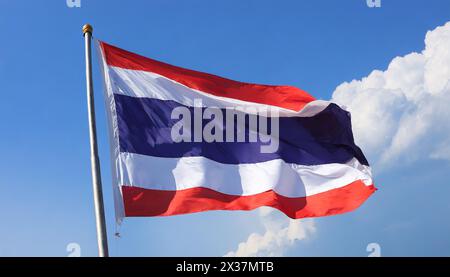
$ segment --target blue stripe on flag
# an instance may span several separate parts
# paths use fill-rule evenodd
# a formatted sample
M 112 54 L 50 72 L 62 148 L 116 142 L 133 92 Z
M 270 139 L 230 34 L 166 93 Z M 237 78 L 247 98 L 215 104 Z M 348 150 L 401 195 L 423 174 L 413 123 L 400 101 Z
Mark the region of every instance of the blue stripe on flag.
M 238 164 L 263 162 L 276 159 L 281 159 L 288 163 L 292 163 L 304 165 L 315 165 L 331 163 L 344 163 L 355 157 L 361 164 L 368 165 L 367 161 L 359 147 L 354 144 L 349 113 L 334 104 L 330 104 L 325 110 L 312 117 L 279 117 L 279 149 L 274 153 L 261 153 L 261 146 L 267 144 L 260 141 L 256 142 L 186 142 L 174 143 L 171 137 L 171 127 L 180 120 L 171 119 L 171 113 L 174 108 L 184 106 L 174 101 L 145 98 L 138 98 L 122 95 L 114 94 L 118 122 L 120 151 L 152 156 L 173 158 L 193 156 L 202 156 L 223 164 Z M 193 115 L 194 107 L 187 107 Z M 245 128 L 247 139 L 249 135 L 248 128 Z M 204 125 L 210 120 L 202 120 Z

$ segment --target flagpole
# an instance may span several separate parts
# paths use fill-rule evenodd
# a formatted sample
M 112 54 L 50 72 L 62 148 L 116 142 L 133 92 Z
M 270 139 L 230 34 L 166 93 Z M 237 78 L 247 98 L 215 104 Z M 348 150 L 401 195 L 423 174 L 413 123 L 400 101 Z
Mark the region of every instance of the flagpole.
M 99 257 L 109 257 L 108 251 L 107 236 L 103 200 L 101 179 L 97 141 L 95 113 L 93 88 L 92 73 L 91 42 L 93 29 L 91 25 L 87 24 L 82 27 L 85 43 L 85 51 L 86 73 L 87 95 L 88 114 L 90 139 L 90 148 L 91 168 L 93 188 L 94 201 L 96 224 L 98 245 Z

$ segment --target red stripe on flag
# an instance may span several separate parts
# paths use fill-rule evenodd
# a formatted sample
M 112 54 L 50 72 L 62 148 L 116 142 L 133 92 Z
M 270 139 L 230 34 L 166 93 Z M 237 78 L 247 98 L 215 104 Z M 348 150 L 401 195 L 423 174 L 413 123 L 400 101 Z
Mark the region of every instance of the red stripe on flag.
M 316 99 L 304 91 L 295 87 L 289 86 L 276 86 L 253 84 L 235 81 L 210 74 L 187 69 L 171 65 L 138 55 L 134 53 L 115 47 L 104 42 L 99 42 L 102 47 L 107 65 L 133 70 L 138 70 L 152 72 L 173 80 L 190 88 L 217 96 L 231 98 L 251 102 L 276 106 L 296 111 L 300 110 L 308 103 Z
M 158 216 L 166 216 L 191 213 L 212 210 L 251 210 L 263 206 L 269 206 L 277 209 L 281 211 L 291 218 L 320 217 L 348 212 L 353 210 L 360 206 L 376 189 L 373 185 L 367 186 L 361 181 L 356 181 L 348 185 L 310 196 L 295 198 L 290 198 L 282 196 L 271 190 L 259 194 L 247 196 L 238 196 L 225 194 L 206 188 L 200 187 L 176 191 L 154 190 L 128 186 L 123 186 L 122 188 L 125 212 L 125 217 Z

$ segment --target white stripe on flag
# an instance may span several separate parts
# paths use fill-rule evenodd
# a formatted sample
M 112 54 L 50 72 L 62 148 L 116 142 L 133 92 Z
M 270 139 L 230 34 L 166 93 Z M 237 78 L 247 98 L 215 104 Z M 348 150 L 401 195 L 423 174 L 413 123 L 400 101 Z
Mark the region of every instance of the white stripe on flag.
M 266 115 L 268 110 L 275 111 L 281 117 L 310 117 L 315 115 L 325 109 L 331 102 L 320 100 L 310 102 L 301 110 L 297 112 L 279 107 L 217 96 L 196 90 L 160 75 L 150 72 L 135 70 L 124 69 L 112 66 L 108 66 L 109 76 L 114 88 L 114 93 L 140 98 L 150 98 L 162 100 L 171 100 L 183 105 L 193 107 L 199 104 L 194 105 L 194 100 L 201 100 L 202 107 L 232 108 L 243 109 L 247 112 L 252 114 L 256 113 Z M 254 111 L 246 109 L 253 107 Z
M 129 153 L 120 153 L 120 169 L 119 184 L 157 190 L 180 190 L 198 187 L 205 187 L 225 194 L 242 196 L 261 193 L 272 189 L 279 194 L 288 197 L 298 197 L 309 196 L 347 185 L 357 180 L 362 180 L 367 186 L 372 185 L 370 168 L 360 164 L 355 158 L 345 164 L 336 163 L 310 166 L 290 164 L 278 159 L 259 163 L 232 165 L 234 164 L 222 164 L 203 157 L 162 158 Z

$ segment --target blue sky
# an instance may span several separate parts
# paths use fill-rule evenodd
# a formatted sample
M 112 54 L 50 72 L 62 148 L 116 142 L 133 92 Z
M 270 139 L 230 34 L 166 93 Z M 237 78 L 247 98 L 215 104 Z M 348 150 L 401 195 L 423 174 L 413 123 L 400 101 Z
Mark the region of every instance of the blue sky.
M 84 47 L 81 27 L 88 22 L 94 25 L 94 37 L 129 50 L 173 64 L 246 82 L 295 85 L 322 99 L 330 99 L 338 84 L 367 76 L 374 69 L 385 70 L 392 59 L 424 48 L 424 33 L 450 21 L 450 1 L 442 0 L 424 1 L 382 1 L 382 8 L 367 8 L 365 0 L 257 1 L 177 1 L 173 0 L 147 1 L 81 0 L 81 8 L 68 8 L 64 0 L 38 1 L 14 0 L 0 0 L 0 25 L 2 29 L 2 41 L 0 45 L 0 78 L 2 85 L 0 147 L 3 157 L 0 161 L 0 256 L 67 256 L 66 245 L 72 242 L 80 244 L 82 256 L 96 256 L 97 250 L 90 171 L 84 64 Z M 317 230 L 310 238 L 300 241 L 285 251 L 285 255 L 318 256 L 367 256 L 366 245 L 372 242 L 379 243 L 384 256 L 448 256 L 450 252 L 450 209 L 449 162 L 423 158 L 374 175 L 379 191 L 354 213 L 315 219 Z M 120 229 L 121 238 L 114 238 L 115 228 L 107 131 L 100 70 L 94 63 L 94 79 L 100 153 L 110 249 L 111 256 L 221 256 L 234 249 L 252 233 L 265 232 L 257 212 L 211 212 L 162 218 L 128 218 Z

